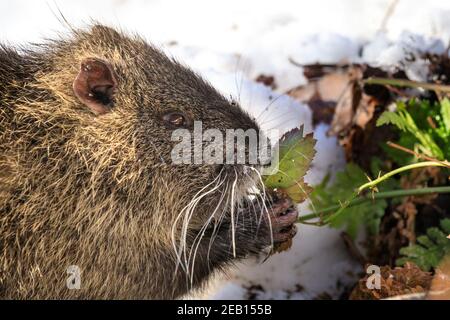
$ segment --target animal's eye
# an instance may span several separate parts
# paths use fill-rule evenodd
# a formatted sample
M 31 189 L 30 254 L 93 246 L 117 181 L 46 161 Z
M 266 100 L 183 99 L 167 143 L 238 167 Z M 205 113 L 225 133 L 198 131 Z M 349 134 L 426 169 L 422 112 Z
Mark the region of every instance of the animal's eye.
M 164 121 L 172 126 L 176 126 L 177 127 L 185 125 L 187 121 L 186 122 L 186 118 L 183 114 L 175 112 L 171 112 L 164 115 L 163 118 Z

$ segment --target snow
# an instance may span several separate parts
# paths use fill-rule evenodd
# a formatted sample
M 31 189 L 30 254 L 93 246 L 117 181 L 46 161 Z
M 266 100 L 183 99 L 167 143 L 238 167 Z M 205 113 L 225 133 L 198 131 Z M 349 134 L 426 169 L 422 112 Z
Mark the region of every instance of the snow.
M 422 53 L 427 52 L 437 54 L 441 54 L 445 52 L 446 46 L 441 39 L 433 37 L 426 37 L 406 31 L 401 33 L 396 41 L 389 41 L 383 33 L 377 34 L 373 40 L 362 48 L 362 60 L 372 65 L 392 70 L 398 67 L 405 68 L 407 76 L 412 80 L 421 81 L 426 81 L 428 76 L 427 63 L 424 59 L 420 57 Z
M 83 27 L 93 19 L 132 32 L 137 32 L 196 70 L 225 95 L 233 97 L 257 119 L 265 130 L 278 127 L 282 132 L 304 123 L 307 132 L 312 130 L 311 112 L 308 107 L 283 94 L 287 90 L 306 82 L 300 67 L 294 65 L 292 61 L 301 64 L 309 63 L 366 62 L 388 69 L 403 65 L 411 79 L 423 80 L 427 77 L 426 62 L 419 58 L 412 61 L 406 58 L 427 50 L 443 53 L 450 41 L 450 0 L 400 0 L 383 28 L 382 22 L 392 0 L 336 0 L 290 1 L 286 0 L 252 1 L 229 0 L 225 1 L 194 0 L 189 1 L 99 0 L 56 1 L 40 0 L 8 0 L 0 2 L 0 41 L 11 43 L 37 42 L 41 39 L 67 30 L 58 12 L 61 11 L 70 24 Z M 336 299 L 343 289 L 338 283 L 351 284 L 355 278 L 348 271 L 359 271 L 358 266 L 347 254 L 337 230 L 301 225 L 291 250 L 277 255 L 262 264 L 252 261 L 242 262 L 225 276 L 217 276 L 208 290 L 193 296 L 205 298 L 246 298 L 246 287 L 259 284 L 265 289 L 257 298 L 292 299 L 309 299 L 326 292 Z M 316 157 L 306 179 L 311 184 L 319 183 L 327 173 L 341 168 L 345 163 L 342 150 L 337 146 L 336 139 L 326 136 L 327 126 L 321 125 L 313 130 L 318 141 Z M 254 81 L 259 74 L 274 75 L 277 86 L 275 91 Z M 301 213 L 308 213 L 307 205 L 300 205 Z M 297 285 L 305 288 L 298 293 Z
M 210 83 L 224 95 L 234 97 L 258 122 L 263 130 L 268 131 L 275 128 L 279 129 L 281 134 L 304 123 L 305 133 L 312 131 L 312 114 L 308 106 L 297 101 L 287 95 L 274 92 L 268 87 L 248 79 L 241 73 L 220 73 L 213 71 L 203 71 L 198 69 L 202 75 L 206 77 Z

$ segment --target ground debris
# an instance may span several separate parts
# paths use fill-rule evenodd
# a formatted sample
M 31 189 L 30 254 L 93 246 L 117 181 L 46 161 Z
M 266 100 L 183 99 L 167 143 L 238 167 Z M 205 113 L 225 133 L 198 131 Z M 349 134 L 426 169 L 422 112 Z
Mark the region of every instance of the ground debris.
M 366 158 L 370 159 L 371 155 L 380 153 L 379 145 L 375 143 L 368 143 L 368 139 L 373 139 L 376 134 L 376 141 L 381 141 L 392 138 L 390 131 L 385 128 L 378 130 L 375 125 L 376 115 L 381 114 L 396 95 L 392 88 L 379 85 L 372 85 L 364 84 L 362 80 L 372 77 L 389 77 L 406 78 L 405 74 L 397 71 L 394 75 L 380 69 L 361 64 L 329 65 L 314 64 L 303 66 L 304 74 L 310 82 L 304 86 L 300 86 L 289 91 L 288 94 L 294 98 L 309 105 L 313 113 L 313 124 L 326 123 L 331 125 L 328 134 L 337 136 L 340 144 L 344 147 L 347 161 L 353 161 L 365 167 L 364 163 L 369 161 L 354 161 L 359 157 L 362 147 L 370 146 L 370 150 L 365 149 Z
M 429 68 L 430 80 L 436 83 L 445 84 L 450 84 L 450 58 L 447 51 L 445 54 L 437 54 L 425 53 L 422 58 L 426 59 L 429 63 L 428 64 Z
M 431 287 L 427 295 L 427 299 L 432 300 L 450 300 L 450 256 L 447 255 L 441 262 L 435 272 L 431 285 Z
M 381 267 L 380 287 L 378 288 L 369 289 L 367 286 L 368 281 L 372 281 L 368 278 L 374 275 L 366 275 L 364 278 L 360 279 L 357 285 L 352 292 L 350 296 L 350 300 L 367 300 L 382 299 L 400 295 L 415 293 L 426 292 L 430 287 L 432 279 L 431 273 L 423 271 L 412 263 L 408 263 L 403 267 L 399 267 L 393 268 L 386 266 Z

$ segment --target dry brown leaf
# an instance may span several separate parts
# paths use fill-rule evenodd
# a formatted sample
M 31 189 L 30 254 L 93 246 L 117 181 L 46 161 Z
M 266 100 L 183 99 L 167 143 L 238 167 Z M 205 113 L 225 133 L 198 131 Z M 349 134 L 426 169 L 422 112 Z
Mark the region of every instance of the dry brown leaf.
M 307 84 L 302 86 L 297 87 L 288 91 L 287 94 L 297 100 L 301 102 L 307 103 L 313 99 L 313 97 L 317 97 L 318 95 L 317 90 L 317 86 L 316 82 L 311 82 Z
M 423 271 L 415 265 L 411 263 L 406 263 L 404 267 L 397 267 L 393 269 L 388 266 L 381 267 L 380 289 L 368 289 L 366 284 L 369 277 L 369 274 L 360 280 L 352 292 L 350 298 L 352 300 L 367 300 L 382 299 L 400 295 L 413 293 L 426 292 L 430 286 L 432 279 L 431 273 Z
M 370 68 L 364 65 L 347 65 L 343 66 L 317 65 L 304 66 L 304 74 L 310 81 L 307 85 L 299 87 L 289 91 L 288 94 L 298 100 L 309 104 L 313 112 L 314 124 L 321 122 L 329 123 L 329 111 L 334 109 L 334 116 L 331 125 L 330 134 L 335 135 L 339 135 L 343 132 L 348 132 L 351 127 L 355 125 L 364 129 L 366 124 L 372 119 L 378 101 L 373 95 L 369 95 L 364 92 L 361 82 L 364 76 L 364 72 L 369 69 L 371 73 L 377 73 L 382 72 L 377 69 Z M 323 111 L 325 106 L 326 112 Z
M 373 117 L 377 103 L 378 103 L 377 100 L 370 96 L 363 93 L 359 104 L 356 110 L 353 120 L 353 124 L 358 126 L 363 129 L 367 126 L 366 125 Z
M 435 276 L 433 278 L 430 289 L 427 296 L 427 299 L 432 300 L 450 300 L 450 255 L 446 255 L 437 268 L 435 272 Z
M 353 120 L 355 113 L 360 103 L 362 95 L 362 89 L 360 84 L 363 74 L 362 70 L 358 65 L 353 67 L 349 68 L 348 75 L 348 80 L 345 89 L 341 92 L 341 96 L 339 97 L 335 111 L 335 114 L 328 134 L 335 135 L 339 135 L 341 132 L 349 130 L 353 123 Z

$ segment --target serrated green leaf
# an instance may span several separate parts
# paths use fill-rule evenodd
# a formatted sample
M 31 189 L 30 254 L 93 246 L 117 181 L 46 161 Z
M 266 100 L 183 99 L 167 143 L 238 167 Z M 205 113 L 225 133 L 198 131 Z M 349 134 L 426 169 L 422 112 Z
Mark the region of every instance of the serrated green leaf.
M 391 124 L 396 126 L 399 129 L 406 132 L 408 124 L 406 120 L 400 115 L 402 114 L 397 114 L 396 112 L 384 111 L 377 120 L 376 125 L 379 127 L 383 125 L 387 125 Z
M 405 255 L 411 258 L 420 258 L 427 254 L 427 249 L 423 248 L 422 246 L 416 245 L 412 245 L 410 246 L 401 248 L 399 252 L 401 253 L 399 254 Z
M 435 227 L 427 228 L 426 235 L 422 235 L 417 238 L 417 244 L 401 248 L 399 252 L 403 257 L 397 259 L 396 264 L 398 265 L 402 265 L 408 261 L 412 262 L 419 266 L 422 270 L 427 271 L 438 266 L 443 257 L 450 252 L 450 239 L 446 239 L 446 233 L 445 228 L 449 227 L 450 219 L 443 219 L 440 224 L 444 231 L 444 232 Z
M 447 238 L 446 237 L 447 235 L 442 232 L 439 228 L 433 227 L 428 229 L 427 230 L 427 235 L 431 240 L 435 242 L 439 245 L 445 245 L 449 242 Z
M 427 248 L 431 248 L 435 245 L 433 241 L 430 240 L 430 238 L 424 235 L 417 237 L 417 242 Z
M 439 255 L 434 249 L 425 249 L 418 245 L 410 245 L 412 246 L 405 247 L 400 249 L 400 254 L 406 256 L 395 261 L 397 265 L 402 265 L 407 262 L 412 262 L 416 264 L 420 268 L 425 271 L 429 270 L 434 266 L 438 264 L 440 260 Z
M 266 177 L 264 181 L 267 188 L 274 189 L 280 189 L 286 194 L 295 202 L 301 202 L 307 198 L 312 189 L 304 182 L 303 178 L 309 169 L 313 158 L 316 152 L 314 148 L 316 141 L 313 137 L 312 133 L 303 136 L 303 126 L 285 133 L 278 143 L 278 151 L 275 155 L 278 159 L 278 171 L 274 174 Z
M 440 225 L 442 229 L 445 233 L 450 234 L 450 219 L 446 218 L 440 221 Z
M 450 139 L 450 130 L 448 129 L 450 124 L 450 101 L 447 99 L 443 99 L 440 105 L 433 104 L 425 100 L 411 100 L 406 104 L 402 102 L 397 103 L 397 111 L 386 111 L 381 115 L 377 121 L 377 126 L 392 124 L 400 130 L 400 138 L 397 144 L 411 149 L 415 149 L 426 155 L 442 160 L 450 158 L 450 145 L 448 142 Z M 404 164 L 402 159 L 398 157 L 392 159 L 399 163 Z M 387 153 L 391 155 L 396 152 L 389 152 L 388 148 L 384 148 Z M 409 156 L 404 155 L 405 158 L 414 159 Z M 413 141 L 410 140 L 413 136 Z
M 291 199 L 293 201 L 296 203 L 300 203 L 304 201 L 308 198 L 310 193 L 312 192 L 312 188 L 308 185 L 305 183 L 303 178 L 300 179 L 300 180 L 296 182 L 290 187 L 283 189 L 282 192 L 288 195 Z

